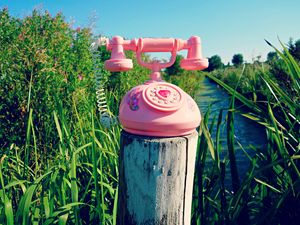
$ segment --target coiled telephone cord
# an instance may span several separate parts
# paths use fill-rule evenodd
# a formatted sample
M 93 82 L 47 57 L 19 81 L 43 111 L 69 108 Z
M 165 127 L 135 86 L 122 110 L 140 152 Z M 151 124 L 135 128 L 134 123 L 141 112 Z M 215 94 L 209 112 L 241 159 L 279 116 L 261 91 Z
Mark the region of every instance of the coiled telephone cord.
M 106 39 L 100 38 L 91 44 L 90 49 L 92 54 L 93 64 L 93 70 L 95 78 L 95 82 L 96 98 L 97 108 L 100 115 L 100 122 L 104 127 L 109 128 L 114 123 L 115 119 L 110 116 L 106 99 L 106 96 L 104 86 L 104 78 L 102 74 L 102 70 L 101 66 L 100 55 L 99 47 L 104 44 Z

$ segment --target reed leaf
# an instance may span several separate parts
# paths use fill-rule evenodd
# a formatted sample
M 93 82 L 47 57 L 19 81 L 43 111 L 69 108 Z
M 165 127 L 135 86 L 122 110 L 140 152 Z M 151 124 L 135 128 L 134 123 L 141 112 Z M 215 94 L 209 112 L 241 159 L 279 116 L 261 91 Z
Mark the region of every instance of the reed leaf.
M 5 191 L 4 183 L 3 172 L 2 173 L 3 167 L 2 169 L 3 162 L 5 158 L 5 156 L 3 156 L 0 161 L 0 182 L 1 186 L 0 193 L 0 197 L 1 201 L 4 205 L 4 212 L 6 220 L 6 224 L 9 225 L 13 225 L 14 223 L 14 216 L 13 212 L 12 203 L 10 199 L 8 197 Z
M 259 114 L 263 114 L 263 111 L 254 103 L 250 100 L 245 97 L 241 94 L 237 92 L 237 91 L 220 80 L 212 75 L 207 73 L 205 75 L 225 89 L 229 94 L 233 95 L 240 101 L 244 104 L 251 110 Z
M 234 137 L 234 97 L 233 97 L 230 104 L 230 107 L 227 114 L 227 142 L 229 159 L 231 171 L 232 187 L 234 192 L 235 192 L 239 189 L 240 185 L 239 177 L 238 172 L 235 155 L 234 142 L 235 138 Z
M 26 191 L 22 197 L 17 210 L 16 216 L 16 220 L 18 224 L 30 224 L 30 207 L 32 203 L 32 199 L 34 194 L 36 193 L 36 189 L 37 189 L 39 185 L 41 185 L 42 180 L 52 173 L 52 171 L 49 171 L 35 180 L 33 184 L 28 187 Z

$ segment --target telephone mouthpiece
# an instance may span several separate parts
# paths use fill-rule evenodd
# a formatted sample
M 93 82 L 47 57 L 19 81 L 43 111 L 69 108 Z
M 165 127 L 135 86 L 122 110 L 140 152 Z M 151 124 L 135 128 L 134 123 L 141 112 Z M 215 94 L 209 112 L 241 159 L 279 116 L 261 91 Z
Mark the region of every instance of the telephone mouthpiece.
M 206 59 L 190 59 L 186 58 L 188 59 L 182 59 L 180 63 L 180 67 L 186 70 L 202 70 L 207 68 L 208 66 L 208 60 Z
M 125 71 L 127 71 L 133 68 L 133 64 L 131 59 L 110 59 L 105 61 L 105 69 L 106 69 L 112 72 Z

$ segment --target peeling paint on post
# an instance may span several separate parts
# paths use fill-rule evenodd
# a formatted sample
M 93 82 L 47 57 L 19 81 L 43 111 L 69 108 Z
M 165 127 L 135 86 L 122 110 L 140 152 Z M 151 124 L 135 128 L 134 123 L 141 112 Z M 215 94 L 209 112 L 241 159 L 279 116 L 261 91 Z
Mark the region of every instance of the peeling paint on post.
M 192 191 L 196 151 L 198 135 L 197 132 L 183 137 L 162 138 L 141 136 L 127 133 L 124 130 L 121 135 L 120 164 L 119 163 L 120 173 L 118 214 L 117 225 L 189 225 L 191 217 Z

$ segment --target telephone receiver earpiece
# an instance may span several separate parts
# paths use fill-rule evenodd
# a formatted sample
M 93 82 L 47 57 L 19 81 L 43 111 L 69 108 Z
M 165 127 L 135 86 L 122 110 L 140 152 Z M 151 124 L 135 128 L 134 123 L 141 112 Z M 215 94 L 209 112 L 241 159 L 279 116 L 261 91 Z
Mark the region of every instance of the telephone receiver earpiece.
M 188 49 L 187 57 L 186 59 L 182 59 L 180 63 L 180 67 L 183 69 L 188 70 L 202 70 L 208 67 L 208 61 L 207 59 L 202 57 L 201 41 L 200 37 L 194 36 L 192 36 L 187 42 L 187 51 Z
M 116 36 L 109 40 L 107 41 L 106 46 L 107 50 L 111 50 L 111 57 L 110 59 L 105 61 L 105 65 L 104 65 L 107 70 L 114 72 L 121 71 L 125 71 L 129 70 L 133 68 L 133 64 L 131 59 L 127 59 L 124 52 L 124 47 L 125 49 L 125 50 L 129 50 L 127 45 L 128 41 L 125 41 L 122 37 L 118 36 Z
M 200 37 L 193 36 L 187 40 L 168 38 L 142 38 L 138 39 L 126 40 L 119 36 L 114 36 L 110 41 L 108 40 L 106 44 L 106 48 L 111 51 L 111 58 L 105 61 L 105 68 L 110 71 L 116 72 L 117 71 L 125 71 L 129 70 L 133 68 L 133 64 L 131 59 L 127 59 L 124 52 L 126 50 L 131 50 L 137 53 L 138 63 L 151 69 L 155 66 L 155 70 L 171 66 L 174 62 L 174 54 L 181 50 L 188 50 L 187 58 L 181 60 L 180 65 L 182 69 L 189 70 L 202 70 L 208 67 L 208 60 L 202 57 L 201 48 L 201 42 Z M 153 64 L 143 62 L 140 58 L 140 54 L 144 52 L 171 52 L 172 54 L 171 61 L 168 63 L 157 63 Z

